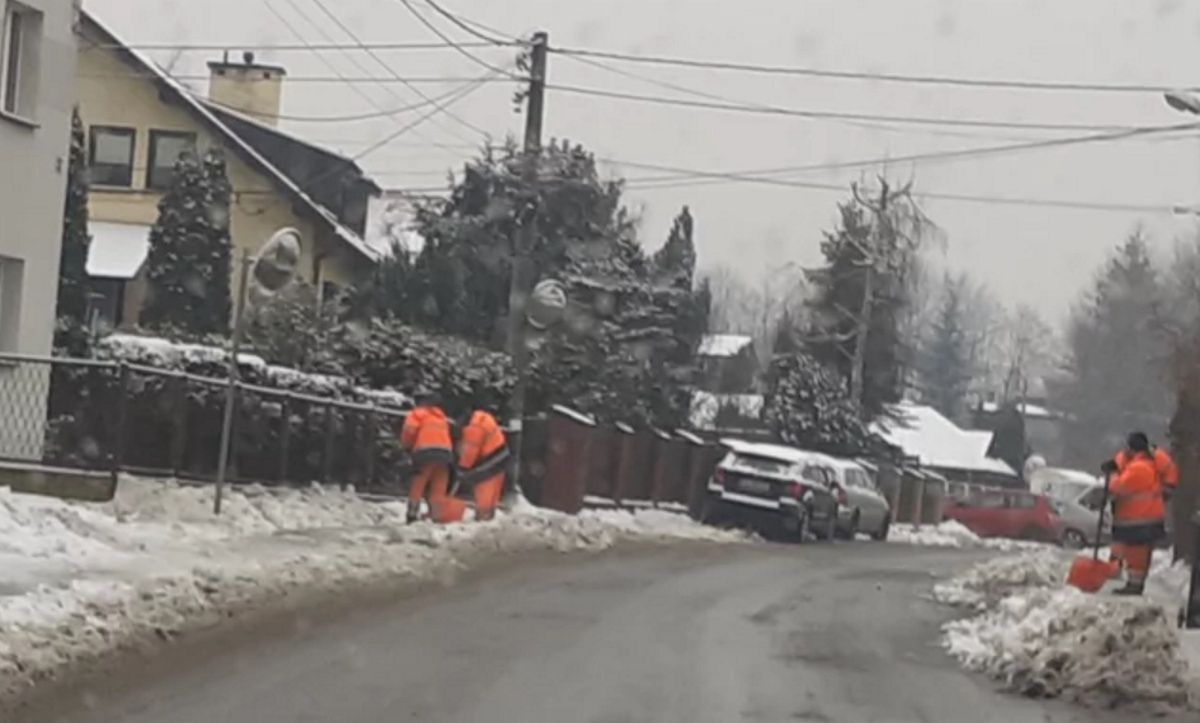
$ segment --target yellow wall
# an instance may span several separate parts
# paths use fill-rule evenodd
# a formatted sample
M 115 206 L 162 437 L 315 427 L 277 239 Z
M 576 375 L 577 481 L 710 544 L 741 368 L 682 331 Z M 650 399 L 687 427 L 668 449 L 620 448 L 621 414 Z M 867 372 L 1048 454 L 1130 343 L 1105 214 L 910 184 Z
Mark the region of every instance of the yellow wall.
M 80 39 L 78 62 L 78 97 L 81 117 L 86 129 L 93 125 L 129 127 L 136 130 L 132 189 L 115 189 L 93 186 L 88 200 L 91 220 L 153 225 L 158 215 L 157 205 L 163 193 L 145 188 L 151 129 L 195 133 L 201 151 L 216 145 L 224 148 L 234 197 L 231 206 L 231 238 L 236 261 L 243 249 L 253 253 L 276 230 L 284 226 L 298 227 L 304 240 L 301 275 L 310 282 L 317 281 L 313 255 L 323 257 L 323 279 L 345 285 L 369 271 L 369 265 L 343 242 L 335 239 L 325 223 L 315 223 L 306 216 L 298 214 L 290 198 L 280 191 L 274 180 L 252 168 L 191 109 L 172 97 L 162 101 L 156 83 L 146 76 L 146 70 L 126 62 L 117 52 L 104 47 L 105 41 L 85 36 Z

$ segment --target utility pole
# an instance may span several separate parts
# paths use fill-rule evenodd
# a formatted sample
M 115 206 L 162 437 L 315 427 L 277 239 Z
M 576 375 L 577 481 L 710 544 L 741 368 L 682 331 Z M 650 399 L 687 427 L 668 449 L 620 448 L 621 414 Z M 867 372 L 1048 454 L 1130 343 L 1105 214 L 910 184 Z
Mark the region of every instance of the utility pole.
M 529 296 L 536 280 L 531 253 L 537 238 L 537 218 L 539 198 L 536 190 L 543 124 L 548 38 L 547 33 L 539 31 L 533 35 L 530 50 L 530 76 L 527 97 L 527 110 L 523 152 L 523 184 L 530 194 L 514 244 L 509 299 L 509 327 L 508 340 L 516 375 L 516 380 L 511 402 L 509 431 L 517 434 L 517 442 L 511 449 L 511 464 L 512 482 L 509 491 L 515 493 L 520 490 L 521 450 L 524 441 L 523 423 L 530 357 L 526 339 L 526 308 Z
M 860 248 L 865 257 L 864 262 L 864 278 L 862 302 L 856 320 L 855 344 L 852 361 L 850 385 L 851 399 L 857 405 L 861 405 L 864 391 L 865 358 L 871 318 L 873 314 L 875 290 L 874 285 L 877 268 L 880 245 L 881 225 L 885 223 L 888 202 L 889 186 L 885 179 L 882 184 L 878 209 L 860 197 L 856 187 L 854 191 L 856 198 L 874 213 L 875 221 L 872 232 L 872 244 L 870 248 Z

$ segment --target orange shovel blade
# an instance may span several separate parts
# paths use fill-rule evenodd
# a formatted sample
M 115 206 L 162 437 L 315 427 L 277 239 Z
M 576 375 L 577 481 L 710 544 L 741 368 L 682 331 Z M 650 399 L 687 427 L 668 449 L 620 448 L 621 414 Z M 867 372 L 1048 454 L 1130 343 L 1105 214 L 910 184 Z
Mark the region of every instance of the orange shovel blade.
M 1095 559 L 1091 557 L 1078 557 L 1072 563 L 1066 583 L 1088 593 L 1098 592 L 1110 578 L 1112 569 L 1107 561 Z

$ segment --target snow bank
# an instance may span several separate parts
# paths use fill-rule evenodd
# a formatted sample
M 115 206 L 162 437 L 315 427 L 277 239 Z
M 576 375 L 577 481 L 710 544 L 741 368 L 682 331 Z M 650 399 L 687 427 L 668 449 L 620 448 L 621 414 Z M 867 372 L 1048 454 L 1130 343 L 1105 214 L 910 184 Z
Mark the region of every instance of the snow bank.
M 1088 595 L 1064 584 L 1073 555 L 1064 551 L 1047 548 L 981 562 L 952 579 L 935 585 L 932 597 L 942 603 L 970 608 L 977 616 L 945 624 L 943 644 L 967 668 L 993 675 L 1012 690 L 1031 696 L 1061 696 L 1107 707 L 1130 702 L 1147 702 L 1164 706 L 1200 706 L 1200 660 L 1189 663 L 1191 641 L 1183 647 L 1175 624 L 1188 573 L 1185 566 L 1171 564 L 1169 554 L 1162 552 L 1152 571 L 1145 598 L 1118 598 L 1107 592 Z
M 935 586 L 933 592 L 934 599 L 945 604 L 967 607 L 982 611 L 995 606 L 1013 592 L 1037 588 L 1061 587 L 1066 578 L 1069 561 L 1059 550 L 1047 549 L 1020 555 L 995 558 L 975 565 L 964 573 Z
M 1175 707 L 1200 704 L 1200 694 L 1182 655 L 1174 622 L 1163 607 L 1148 600 L 1090 596 L 1070 587 L 1033 590 L 1005 598 L 996 608 L 978 617 L 946 624 L 945 647 L 968 668 L 1000 678 L 1009 689 L 1035 697 L 1061 696 L 1108 707 L 1133 702 L 1157 703 Z
M 70 666 L 116 651 L 212 625 L 226 617 L 264 607 L 301 592 L 334 592 L 353 585 L 394 580 L 443 579 L 486 555 L 534 550 L 599 551 L 622 542 L 745 541 L 746 536 L 696 524 L 687 518 L 661 511 L 587 511 L 574 517 L 525 505 L 490 522 L 458 525 L 404 524 L 405 507 L 399 502 L 371 503 L 350 492 L 317 488 L 301 491 L 249 487 L 230 490 L 220 518 L 210 515 L 212 489 L 125 478 L 114 501 L 104 504 L 77 503 L 0 491 L 0 562 L 8 573 L 0 590 L 0 696 L 11 695 Z
M 1039 543 L 1001 538 L 982 538 L 957 521 L 949 520 L 936 525 L 923 525 L 918 528 L 910 524 L 894 524 L 889 528 L 888 541 L 922 546 L 956 548 L 982 548 L 1004 550 L 1037 549 L 1045 546 Z

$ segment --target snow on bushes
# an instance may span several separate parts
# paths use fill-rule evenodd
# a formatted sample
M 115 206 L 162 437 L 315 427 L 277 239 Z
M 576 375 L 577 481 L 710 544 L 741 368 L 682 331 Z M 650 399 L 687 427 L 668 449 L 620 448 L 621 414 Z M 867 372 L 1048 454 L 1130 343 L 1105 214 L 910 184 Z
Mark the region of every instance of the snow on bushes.
M 1002 681 L 1009 690 L 1036 697 L 1064 697 L 1107 707 L 1130 703 L 1155 703 L 1170 706 L 1200 705 L 1195 683 L 1181 654 L 1175 624 L 1163 607 L 1147 600 L 1098 597 L 1067 587 L 1028 590 L 1005 598 L 993 610 L 974 618 L 948 623 L 945 627 L 945 646 L 968 669 L 984 672 Z

